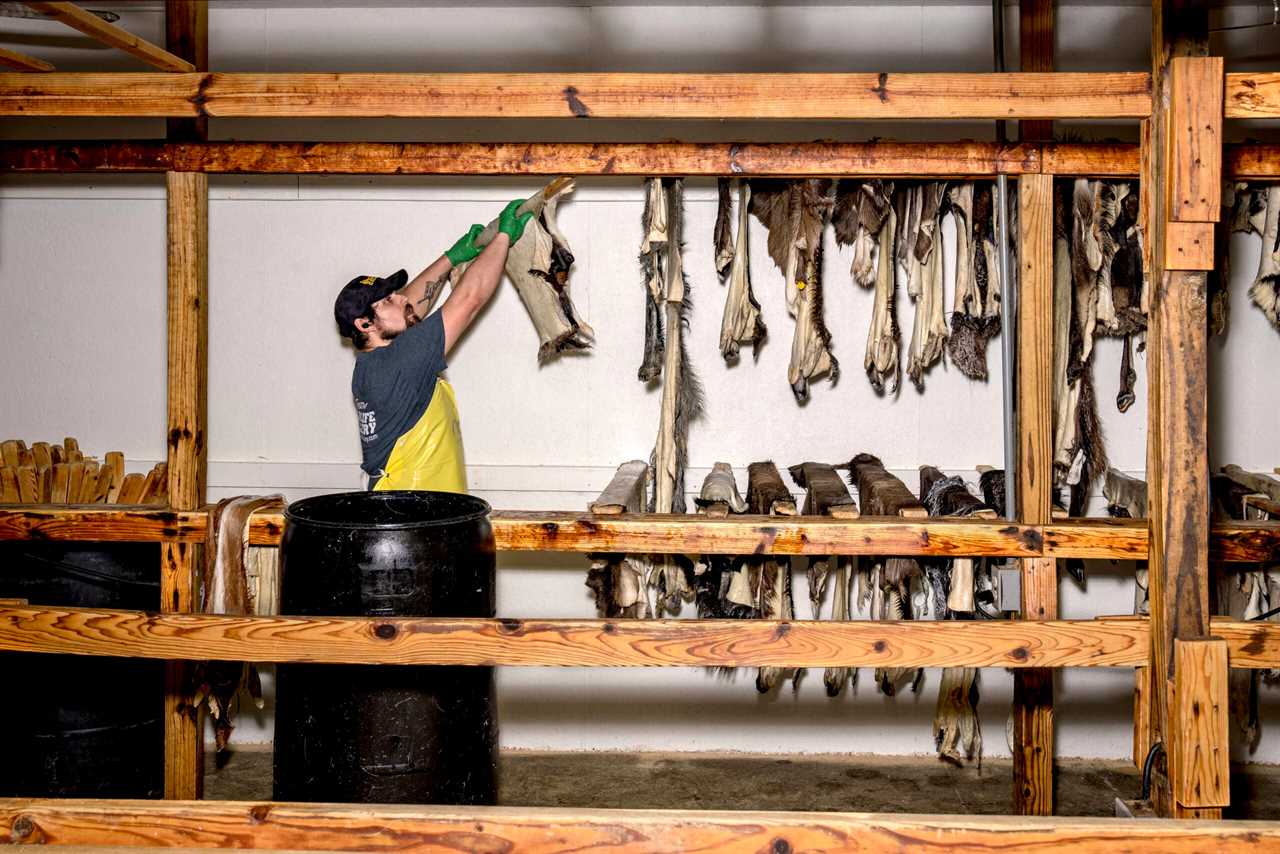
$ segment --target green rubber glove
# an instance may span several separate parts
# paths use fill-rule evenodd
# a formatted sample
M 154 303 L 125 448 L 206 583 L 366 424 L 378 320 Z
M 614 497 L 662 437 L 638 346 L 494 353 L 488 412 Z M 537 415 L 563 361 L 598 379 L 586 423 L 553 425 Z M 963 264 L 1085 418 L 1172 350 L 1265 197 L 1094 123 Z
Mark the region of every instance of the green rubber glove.
M 481 249 L 475 245 L 475 241 L 484 229 L 484 225 L 474 224 L 464 236 L 458 239 L 455 243 L 445 254 L 451 264 L 455 267 L 472 260 L 480 254 Z
M 533 212 L 529 212 L 522 215 L 517 214 L 518 208 L 525 203 L 525 199 L 517 199 L 510 202 L 499 215 L 498 230 L 508 236 L 512 245 L 519 240 L 529 220 L 533 218 Z

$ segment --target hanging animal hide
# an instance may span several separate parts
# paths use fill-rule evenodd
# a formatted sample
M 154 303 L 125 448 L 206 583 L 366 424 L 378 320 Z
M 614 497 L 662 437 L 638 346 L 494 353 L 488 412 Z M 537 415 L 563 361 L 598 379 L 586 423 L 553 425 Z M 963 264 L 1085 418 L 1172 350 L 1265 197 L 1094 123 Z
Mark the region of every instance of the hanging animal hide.
M 645 579 L 648 568 L 646 564 L 623 555 L 591 555 L 591 563 L 586 582 L 587 587 L 592 590 L 598 615 L 602 618 L 647 618 L 653 614 L 645 593 Z
M 806 491 L 802 514 L 820 516 L 830 515 L 843 518 L 852 518 L 857 516 L 856 504 L 841 479 L 832 466 L 813 462 L 806 462 L 791 466 L 789 472 L 794 482 Z M 825 595 L 831 561 L 827 556 L 811 557 L 807 573 L 813 617 L 819 620 L 822 601 Z
M 880 460 L 871 454 L 861 453 L 854 457 L 848 465 L 850 483 L 856 486 L 863 514 L 875 516 L 901 516 L 903 511 L 924 513 L 924 508 L 902 481 L 887 471 Z M 924 578 L 920 565 L 914 558 L 888 557 L 878 559 L 870 571 L 872 587 L 880 589 L 871 598 L 872 620 L 902 620 L 915 618 L 912 612 L 913 587 L 922 589 Z M 922 668 L 876 668 L 875 679 L 882 692 L 892 697 L 906 684 L 914 691 L 919 691 Z
M 543 363 L 558 353 L 590 348 L 594 340 L 594 331 L 581 318 L 571 299 L 568 288 L 569 272 L 574 260 L 567 240 L 557 225 L 556 212 L 560 199 L 575 188 L 570 180 L 553 195 L 544 199 L 541 195 L 530 198 L 535 213 L 517 242 L 509 248 L 504 270 L 514 285 L 539 335 L 538 362 Z M 451 270 L 451 281 L 456 284 L 470 264 L 464 264 Z
M 908 294 L 915 303 L 915 314 L 908 354 L 907 374 L 919 391 L 923 389 L 923 376 L 927 369 L 941 359 L 949 332 L 945 318 L 943 264 L 941 241 L 941 220 L 946 211 L 946 182 L 929 182 L 912 188 L 912 214 L 915 227 L 915 243 L 908 260 Z
M 234 497 L 222 500 L 210 514 L 201 580 L 201 613 L 240 616 L 270 616 L 279 612 L 278 573 L 273 569 L 279 550 L 250 549 L 248 523 L 255 512 L 281 512 L 286 505 L 282 495 Z M 192 676 L 194 688 L 193 709 L 206 703 L 213 726 L 217 751 L 225 751 L 234 725 L 236 699 L 242 690 L 247 690 L 258 708 L 264 707 L 257 668 L 245 662 L 209 662 L 197 663 Z M 259 582 L 256 594 L 250 583 L 249 563 L 255 563 Z
M 838 378 L 839 366 L 831 351 L 831 336 L 824 323 L 821 274 L 823 233 L 833 214 L 837 183 L 830 179 L 806 179 L 795 181 L 753 181 L 750 209 L 768 231 L 768 252 L 784 276 L 787 307 L 796 320 L 787 379 L 798 402 L 807 401 L 809 381 L 826 374 L 834 381 Z
M 720 350 L 727 362 L 737 358 L 740 343 L 749 342 L 756 359 L 767 334 L 767 330 L 761 318 L 760 306 L 752 293 L 750 277 L 748 229 L 748 215 L 751 203 L 751 187 L 747 181 L 736 179 L 739 194 L 736 240 L 730 236 L 729 225 L 728 180 L 720 179 L 721 197 L 715 232 L 717 268 L 723 279 L 728 273 L 729 289 L 726 299 L 720 335 Z M 728 263 L 722 266 L 722 253 L 728 251 Z
M 652 382 L 661 375 L 664 352 L 663 320 L 664 316 L 663 301 L 665 286 L 664 261 L 669 240 L 668 233 L 666 187 L 662 178 L 647 178 L 645 185 L 646 200 L 642 220 L 643 237 L 639 257 L 646 295 L 646 315 L 643 359 L 637 377 L 644 382 Z
M 1114 469 L 1108 469 L 1103 483 L 1103 494 L 1107 502 L 1107 511 L 1112 518 L 1147 519 L 1147 485 L 1145 481 L 1130 477 Z M 1149 575 L 1147 561 L 1135 561 L 1135 592 L 1134 615 L 1149 615 Z
M 1258 270 L 1249 291 L 1250 298 L 1261 310 L 1275 329 L 1280 332 L 1280 183 L 1265 189 L 1265 218 L 1260 232 L 1262 240 Z
M 757 616 L 753 569 L 743 556 L 706 555 L 695 570 L 694 584 L 697 613 L 700 618 L 750 619 Z M 704 480 L 699 498 L 695 500 L 701 514 L 722 518 L 731 513 L 744 513 L 748 507 L 738 490 L 733 470 L 728 463 L 717 462 Z M 714 668 L 721 675 L 733 675 L 735 668 Z M 754 575 L 759 575 L 756 566 Z
M 899 359 L 901 337 L 896 314 L 896 272 L 895 251 L 899 222 L 894 206 L 894 183 L 873 180 L 859 183 L 842 182 L 833 218 L 833 228 L 838 245 L 854 245 L 854 258 L 851 274 L 855 283 L 867 287 L 875 286 L 874 306 L 864 359 L 864 368 L 873 387 L 878 393 L 897 394 L 901 376 Z
M 748 557 L 748 564 L 754 571 L 756 610 L 759 618 L 771 620 L 790 620 L 794 618 L 794 605 L 792 592 L 790 558 L 773 555 Z M 760 515 L 795 515 L 796 509 L 794 499 L 786 488 L 774 463 L 770 461 L 751 463 L 748 467 L 748 512 Z M 789 678 L 797 687 L 801 673 L 794 668 L 760 667 L 755 685 L 760 693 L 768 693 Z
M 952 184 L 949 190 L 950 210 L 954 220 L 957 239 L 955 285 L 950 335 L 947 341 L 947 351 L 956 366 L 967 378 L 986 381 L 988 374 L 986 354 L 988 343 L 1000 330 L 1000 304 L 998 288 L 993 292 L 988 274 L 988 256 L 995 256 L 994 227 L 990 221 L 994 213 L 990 186 L 984 184 L 980 207 L 975 205 L 975 186 L 971 183 Z M 986 218 L 981 223 L 976 220 L 975 215 Z
M 731 197 L 731 184 L 739 179 L 721 178 L 717 180 L 718 198 L 717 215 L 713 231 L 714 255 L 714 263 L 718 274 L 722 281 L 726 276 L 734 254 L 734 241 L 731 229 L 732 208 Z

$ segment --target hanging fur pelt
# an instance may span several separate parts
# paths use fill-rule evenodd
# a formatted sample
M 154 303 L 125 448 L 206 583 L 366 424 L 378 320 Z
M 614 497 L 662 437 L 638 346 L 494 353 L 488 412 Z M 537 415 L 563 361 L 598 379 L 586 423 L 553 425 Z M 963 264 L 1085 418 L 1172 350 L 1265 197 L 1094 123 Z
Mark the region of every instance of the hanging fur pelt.
M 792 592 L 790 559 L 783 556 L 764 555 L 747 558 L 753 573 L 751 577 L 755 586 L 754 599 L 758 618 L 771 620 L 789 620 L 794 618 L 794 604 Z M 749 464 L 748 469 L 748 513 L 762 515 L 795 515 L 796 509 L 794 500 L 784 484 L 776 466 L 771 460 Z M 768 693 L 789 678 L 797 688 L 802 670 L 769 666 L 759 668 L 756 684 L 759 693 Z
M 923 377 L 928 368 L 941 359 L 949 332 L 945 318 L 943 266 L 941 239 L 941 221 L 947 210 L 946 182 L 929 182 L 912 188 L 911 219 L 915 240 L 908 257 L 907 291 L 915 306 L 912 334 L 909 346 L 906 373 L 918 390 L 923 390 Z
M 901 373 L 899 358 L 902 341 L 896 314 L 896 266 L 894 255 L 898 229 L 898 217 L 894 209 L 894 183 L 872 179 L 864 182 L 841 181 L 833 219 L 833 228 L 838 245 L 855 247 L 851 274 L 855 284 L 876 289 L 864 360 L 864 368 L 873 387 L 878 393 L 897 394 Z
M 994 210 L 990 184 L 966 183 L 951 184 L 948 193 L 950 210 L 954 220 L 957 241 L 955 283 L 950 335 L 947 341 L 947 351 L 953 363 L 967 378 L 986 381 L 988 374 L 986 353 L 989 340 L 1000 331 L 1000 295 L 998 287 L 993 289 L 988 271 L 987 258 L 994 255 Z
M 647 178 L 645 184 L 645 204 L 642 220 L 642 240 L 639 258 L 645 290 L 645 332 L 643 358 L 637 377 L 644 382 L 653 382 L 661 375 L 664 350 L 663 321 L 663 296 L 665 289 L 664 261 L 668 242 L 667 201 L 664 180 L 660 178 Z
M 1263 225 L 1259 232 L 1262 239 L 1259 263 L 1254 281 L 1250 286 L 1249 295 L 1254 304 L 1258 306 L 1276 330 L 1280 332 L 1280 184 L 1275 184 L 1262 191 L 1265 200 Z
M 787 378 L 798 403 L 807 400 L 810 381 L 827 373 L 834 383 L 840 368 L 831 351 L 831 336 L 824 322 L 821 273 L 822 267 L 822 237 L 834 210 L 836 183 L 833 179 L 806 179 L 794 181 L 752 181 L 750 210 L 768 230 L 768 253 L 784 275 L 784 286 L 788 310 L 796 319 Z
M 720 179 L 720 197 L 715 230 L 716 267 L 722 281 L 727 277 L 729 286 L 723 314 L 720 338 L 720 350 L 727 362 L 737 358 L 740 344 L 746 342 L 751 343 L 753 356 L 757 359 L 768 330 L 761 318 L 760 306 L 752 293 L 749 260 L 748 219 L 751 195 L 750 185 L 746 180 L 734 179 L 738 189 L 738 206 L 736 240 L 730 229 L 730 210 L 729 179 Z
M 690 365 L 685 339 L 691 302 L 689 285 L 682 267 L 683 183 L 681 179 L 664 180 L 659 198 L 664 209 L 664 242 L 649 241 L 661 279 L 660 305 L 666 336 L 662 362 L 663 380 L 658 433 L 651 461 L 655 481 L 650 513 L 685 513 L 685 473 L 689 424 L 700 416 L 703 404 L 701 386 Z M 655 612 L 660 618 L 664 613 L 678 614 L 684 601 L 692 601 L 695 593 L 690 585 L 693 564 L 682 555 L 663 555 L 654 557 L 648 583 L 655 592 Z M 652 210 L 647 209 L 646 235 L 656 218 Z

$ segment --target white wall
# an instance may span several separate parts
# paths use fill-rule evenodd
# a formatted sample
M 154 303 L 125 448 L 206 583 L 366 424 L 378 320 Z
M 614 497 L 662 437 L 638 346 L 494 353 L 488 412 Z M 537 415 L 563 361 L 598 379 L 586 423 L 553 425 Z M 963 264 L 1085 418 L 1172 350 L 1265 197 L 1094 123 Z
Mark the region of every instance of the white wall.
M 330 307 L 336 289 L 356 274 L 421 269 L 468 226 L 538 186 L 528 181 L 280 176 L 212 179 L 210 196 L 210 496 L 281 490 L 291 498 L 359 487 L 358 445 L 349 393 L 351 353 L 334 332 Z M 897 6 L 445 8 L 325 9 L 218 7 L 211 14 L 212 67 L 225 70 L 594 69 L 669 70 L 987 70 L 989 11 L 982 3 Z M 158 177 L 0 176 L 0 357 L 4 363 L 0 433 L 34 439 L 75 435 L 90 453 L 120 448 L 138 468 L 164 456 L 164 194 Z M 643 333 L 643 298 L 636 259 L 642 201 L 639 180 L 583 180 L 561 215 L 577 261 L 571 281 L 575 302 L 599 335 L 596 349 L 537 367 L 535 334 L 513 290 L 505 286 L 452 356 L 449 374 L 458 392 L 472 487 L 497 508 L 583 508 L 622 460 L 647 456 L 657 425 L 658 394 L 635 380 Z M 724 291 L 710 269 L 713 182 L 690 181 L 686 197 L 686 259 L 693 285 L 692 356 L 707 391 L 707 413 L 690 435 L 691 487 L 713 462 L 840 460 L 871 450 L 913 484 L 921 462 L 962 474 L 1001 460 L 998 340 L 991 345 L 992 381 L 972 384 L 947 365 L 932 369 L 923 396 L 907 384 L 895 400 L 876 396 L 861 369 L 872 296 L 848 281 L 849 254 L 830 246 L 826 266 L 827 319 L 844 372 L 837 384 L 816 383 L 809 404 L 797 407 L 784 380 L 792 328 L 761 228 L 751 230 L 754 284 L 771 334 L 759 360 L 725 367 L 716 347 Z M 729 684 L 698 671 L 512 668 L 499 674 L 503 741 L 513 747 L 929 753 L 936 673 L 929 674 L 921 697 L 883 698 L 863 672 L 855 695 L 828 701 L 814 672 L 796 696 L 758 697 L 748 677 Z M 1212 460 L 1260 468 L 1274 465 L 1277 336 L 1244 296 L 1259 241 L 1236 237 L 1231 334 L 1212 346 Z M 1074 670 L 1059 674 L 1059 755 L 1121 757 L 1130 751 L 1131 672 Z M 580 555 L 512 555 L 500 557 L 499 613 L 511 617 L 592 616 Z M 1146 9 L 1087 5 L 1066 10 L 1062 67 L 1126 69 L 1145 67 Z M 621 137 L 742 138 L 990 137 L 990 124 L 794 125 L 760 127 L 677 125 L 617 128 Z M 355 121 L 294 124 L 214 122 L 214 136 L 250 138 L 290 132 L 310 138 L 526 138 L 523 125 Z M 1146 394 L 1123 416 L 1114 410 L 1120 343 L 1106 339 L 1098 344 L 1096 378 L 1112 464 L 1140 475 L 1144 465 Z M 1130 567 L 1094 563 L 1084 592 L 1067 579 L 1060 585 L 1064 618 L 1123 613 L 1131 609 Z M 40 137 L 157 134 L 157 123 L 9 122 L 0 123 L 0 135 Z M 1012 680 L 1003 670 L 981 675 L 987 755 L 1006 755 L 1003 733 Z M 134 67 L 110 55 L 46 42 L 26 48 L 65 67 Z M 583 138 L 599 125 L 547 123 L 536 132 L 550 138 Z M 145 10 L 126 15 L 125 26 L 155 38 L 159 16 Z M 268 714 L 241 722 L 241 740 L 270 737 Z M 1280 758 L 1280 734 L 1269 729 L 1257 756 Z M 797 607 L 809 615 L 801 565 L 797 566 Z M 903 294 L 898 317 L 908 337 L 913 314 Z M 1133 138 L 1131 126 L 1101 131 Z

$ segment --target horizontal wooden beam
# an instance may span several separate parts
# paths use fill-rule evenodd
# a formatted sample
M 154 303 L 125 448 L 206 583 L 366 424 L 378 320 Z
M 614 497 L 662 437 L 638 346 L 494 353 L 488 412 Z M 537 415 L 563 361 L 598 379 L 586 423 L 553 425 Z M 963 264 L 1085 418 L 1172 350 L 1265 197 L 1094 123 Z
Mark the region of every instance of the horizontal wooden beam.
M 1267 73 L 1226 73 L 1224 112 L 1226 119 L 1243 119 L 1280 118 L 1280 71 Z
M 0 48 L 0 67 L 26 72 L 51 72 L 56 69 L 52 64 L 25 54 L 4 48 Z
M 169 659 L 300 663 L 369 663 L 423 665 L 651 667 L 655 666 L 790 667 L 1133 667 L 1147 662 L 1147 622 L 1139 620 L 933 622 L 708 620 L 550 620 L 339 617 L 243 617 L 30 606 L 0 607 L 0 650 Z
M 142 140 L 104 141 L 0 141 L 0 171 L 30 173 L 156 173 L 174 171 L 219 174 L 307 174 L 500 175 L 718 176 L 729 175 L 780 177 L 849 175 L 954 177 L 1035 174 L 1120 178 L 1138 176 L 1138 146 L 1118 143 L 1048 143 L 1004 144 L 967 141 L 928 143 L 882 141 L 861 143 L 427 143 L 234 141 L 190 143 Z M 1225 146 L 1223 175 L 1240 180 L 1269 180 L 1280 173 L 1280 145 L 1242 144 Z
M 876 517 L 842 520 L 825 517 L 734 516 L 723 520 L 691 515 L 620 515 L 604 518 L 574 511 L 496 511 L 491 517 L 498 551 L 533 551 L 657 553 L 907 555 L 1146 559 L 1148 532 L 1145 520 L 1080 519 L 1055 521 L 1045 526 L 1015 525 L 996 520 L 947 518 L 915 519 Z M 189 511 L 107 508 L 97 505 L 0 505 L 0 540 L 165 541 L 203 543 L 207 524 L 205 510 Z M 1233 563 L 1274 562 L 1280 560 L 1280 522 L 1216 522 L 1211 530 L 1210 553 L 1214 561 Z M 250 541 L 256 545 L 279 545 L 284 523 L 280 513 L 254 516 Z
M 25 4 L 34 10 L 55 19 L 103 44 L 122 50 L 152 66 L 168 72 L 191 72 L 196 69 L 194 65 L 131 33 L 70 2 L 38 2 L 34 0 L 24 0 Z
M 0 116 L 303 117 L 529 118 L 838 120 L 845 119 L 1145 118 L 1151 112 L 1150 74 L 1130 73 L 878 74 L 817 73 L 813 74 L 495 73 L 380 74 L 190 73 L 57 73 L 33 77 L 0 74 Z
M 67 846 L 142 846 L 154 848 L 253 848 L 267 850 L 353 850 L 385 852 L 450 850 L 531 852 L 545 854 L 593 851 L 632 854 L 656 851 L 697 851 L 712 854 L 801 851 L 938 854 L 1000 850 L 1045 850 L 1064 846 L 1080 854 L 1150 849 L 1169 854 L 1248 854 L 1280 841 L 1280 823 L 1255 821 L 1183 821 L 1150 819 L 1120 820 L 1103 818 L 723 811 L 627 810 L 557 808 L 308 804 L 272 802 L 0 799 L 0 837 L 13 843 Z

